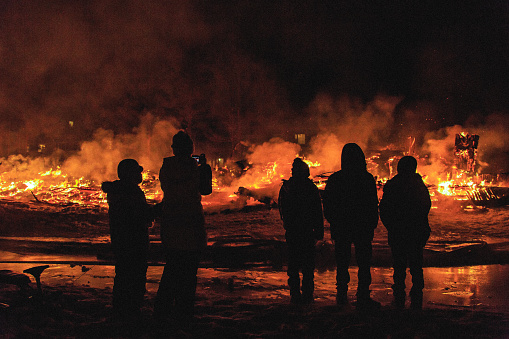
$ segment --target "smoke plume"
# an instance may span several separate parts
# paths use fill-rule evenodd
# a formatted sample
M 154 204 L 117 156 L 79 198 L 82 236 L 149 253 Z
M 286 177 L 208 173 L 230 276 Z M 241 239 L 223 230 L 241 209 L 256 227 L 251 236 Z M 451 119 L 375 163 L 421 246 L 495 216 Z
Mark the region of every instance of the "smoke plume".
M 433 6 L 394 1 L 371 4 L 328 1 L 317 3 L 283 1 L 279 2 L 242 0 L 230 3 L 195 0 L 156 1 L 60 1 L 4 0 L 0 6 L 0 170 L 15 176 L 27 170 L 21 163 L 32 164 L 34 172 L 58 165 L 71 176 L 90 178 L 97 181 L 115 179 L 117 163 L 123 158 L 136 158 L 148 171 L 157 172 L 164 157 L 171 155 L 171 136 L 183 128 L 194 138 L 196 153 L 206 153 L 209 159 L 217 157 L 250 162 L 246 178 L 225 180 L 233 190 L 258 177 L 272 176 L 274 183 L 289 177 L 291 160 L 298 155 L 321 164 L 310 169 L 313 176 L 340 169 L 341 148 L 348 142 L 357 142 L 367 155 L 380 150 L 412 152 L 421 158 L 420 171 L 443 177 L 453 159 L 454 135 L 461 132 L 480 135 L 478 157 L 481 173 L 508 172 L 509 146 L 505 134 L 509 126 L 507 115 L 509 82 L 509 44 L 506 38 L 509 9 L 501 2 L 493 0 L 466 5 L 461 1 L 440 2 Z M 294 134 L 306 134 L 306 145 L 295 145 Z M 241 159 L 234 159 L 239 148 L 245 148 Z M 274 196 L 277 184 L 268 189 Z M 267 164 L 277 164 L 269 172 Z

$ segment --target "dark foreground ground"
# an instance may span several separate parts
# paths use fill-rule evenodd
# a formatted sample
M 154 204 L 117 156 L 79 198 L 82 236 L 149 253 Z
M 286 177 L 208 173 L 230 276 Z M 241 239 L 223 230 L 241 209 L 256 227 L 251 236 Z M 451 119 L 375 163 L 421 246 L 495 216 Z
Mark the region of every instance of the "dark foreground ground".
M 122 338 L 126 337 L 157 338 L 191 337 L 196 338 L 389 338 L 509 338 L 509 292 L 505 286 L 509 273 L 509 265 L 495 265 L 449 268 L 429 268 L 425 270 L 426 280 L 424 310 L 418 311 L 407 310 L 397 311 L 391 305 L 391 269 L 379 268 L 373 270 L 372 296 L 382 303 L 382 309 L 376 312 L 359 313 L 355 308 L 356 268 L 351 269 L 352 281 L 349 293 L 350 305 L 341 309 L 336 307 L 334 297 L 334 271 L 316 273 L 316 290 L 314 303 L 308 306 L 297 306 L 289 304 L 289 293 L 284 272 L 269 270 L 234 270 L 200 269 L 195 321 L 192 327 L 182 331 L 171 323 L 158 323 L 152 319 L 152 309 L 162 266 L 149 267 L 146 299 L 140 327 L 132 328 L 112 318 L 111 297 L 114 268 L 110 266 L 51 265 L 42 275 L 43 300 L 21 294 L 16 286 L 0 285 L 0 338 Z M 31 265 L 23 264 L 10 264 L 3 267 L 13 270 L 20 270 Z
M 137 331 L 120 323 L 112 317 L 111 298 L 114 270 L 107 252 L 109 236 L 106 211 L 102 209 L 42 206 L 36 204 L 0 203 L 0 269 L 20 272 L 29 267 L 45 264 L 51 266 L 41 275 L 44 295 L 42 301 L 32 296 L 36 288 L 32 277 L 30 294 L 24 296 L 15 285 L 0 284 L 0 338 L 119 338 L 130 337 L 153 338 L 189 337 L 200 338 L 425 338 L 509 338 L 509 290 L 506 285 L 509 280 L 509 208 L 468 212 L 432 211 L 431 220 L 433 233 L 425 252 L 426 262 L 425 274 L 424 309 L 420 312 L 408 310 L 397 311 L 392 308 L 392 273 L 385 229 L 380 224 L 375 233 L 372 296 L 382 303 L 382 310 L 372 313 L 360 313 L 355 310 L 356 268 L 351 269 L 350 306 L 339 310 L 334 304 L 334 266 L 333 249 L 327 225 L 325 242 L 318 248 L 315 299 L 313 305 L 302 307 L 290 305 L 286 280 L 284 234 L 277 210 L 264 208 L 206 215 L 209 238 L 209 249 L 199 271 L 195 323 L 191 328 L 180 332 L 171 324 L 163 324 L 152 321 L 153 304 L 162 270 L 158 256 L 157 225 L 151 230 L 153 265 L 149 267 L 146 300 L 143 310 L 142 325 Z M 410 277 L 407 277 L 407 286 L 411 285 Z
M 240 302 L 234 297 L 229 297 L 213 303 L 199 301 L 196 310 L 196 322 L 190 330 L 176 331 L 171 324 L 159 324 L 150 319 L 150 310 L 144 310 L 144 325 L 137 331 L 111 319 L 109 308 L 103 306 L 110 300 L 108 291 L 80 287 L 68 293 L 56 288 L 46 288 L 46 299 L 52 299 L 41 306 L 14 299 L 7 300 L 16 306 L 14 310 L 3 310 L 1 321 L 3 338 L 108 338 L 137 337 L 146 338 L 169 337 L 222 338 L 235 337 L 259 337 L 358 338 L 506 338 L 509 334 L 508 319 L 501 314 L 458 309 L 443 309 L 429 308 L 417 313 L 408 310 L 400 312 L 387 308 L 372 314 L 361 314 L 352 309 L 339 310 L 331 303 L 323 303 L 301 308 L 291 306 L 286 303 L 267 303 L 262 301 Z M 2 291 L 3 300 L 6 292 Z

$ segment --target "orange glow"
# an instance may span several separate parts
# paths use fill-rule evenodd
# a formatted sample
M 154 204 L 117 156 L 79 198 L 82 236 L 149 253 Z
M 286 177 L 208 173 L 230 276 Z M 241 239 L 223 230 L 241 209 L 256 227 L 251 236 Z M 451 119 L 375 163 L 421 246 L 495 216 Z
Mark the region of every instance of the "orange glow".
M 100 189 L 100 184 L 83 178 L 72 178 L 63 173 L 61 169 L 57 168 L 39 172 L 33 175 L 28 179 L 13 179 L 4 174 L 0 174 L 0 198 L 21 199 L 31 193 L 39 201 L 62 204 L 73 203 L 79 204 L 106 205 L 105 197 Z M 452 197 L 456 200 L 481 199 L 494 199 L 498 197 L 482 181 L 475 185 L 473 177 L 469 177 L 466 173 L 460 171 L 454 176 L 449 173 L 445 180 L 428 176 L 422 176 L 430 188 L 436 187 L 436 192 L 441 195 Z M 289 179 L 291 164 L 281 165 L 277 162 L 270 162 L 250 174 L 240 178 L 239 185 L 250 190 L 262 190 L 272 186 L 278 186 L 285 177 Z M 144 171 L 141 187 L 149 200 L 162 200 L 162 195 L 156 175 L 148 171 Z M 327 181 L 327 176 L 320 176 L 321 162 L 303 159 L 317 176 L 311 177 L 319 189 L 324 189 Z M 213 181 L 213 192 L 226 192 L 229 199 L 235 199 L 237 195 L 234 192 L 238 187 L 228 187 L 214 176 Z M 378 181 L 382 186 L 389 178 L 387 177 L 377 177 Z M 226 176 L 235 176 L 225 166 Z M 206 203 L 210 205 L 212 198 L 208 198 Z M 432 191 L 432 197 L 437 195 Z M 391 158 L 391 163 L 395 160 Z
M 43 159 L 28 159 L 20 156 L 12 162 L 11 171 L 0 172 L 0 198 L 15 200 L 28 200 L 54 204 L 72 204 L 106 206 L 105 196 L 99 187 L 101 183 L 82 177 L 73 177 L 57 166 L 49 169 L 45 168 Z M 275 202 L 282 180 L 290 178 L 292 162 L 297 155 L 293 152 L 280 157 L 276 162 L 257 159 L 257 163 L 248 165 L 240 170 L 235 164 L 230 163 L 214 169 L 212 183 L 213 191 L 211 195 L 203 197 L 203 202 L 206 206 L 233 204 L 242 196 L 241 203 L 245 204 Z M 485 181 L 481 176 L 459 169 L 455 164 L 447 170 L 443 168 L 427 167 L 426 159 L 415 155 L 419 162 L 418 169 L 430 191 L 435 208 L 440 205 L 439 200 L 447 198 L 461 203 L 469 200 L 474 203 L 478 201 L 484 202 L 499 198 L 496 191 L 490 189 L 497 186 Z M 380 155 L 375 154 L 367 159 L 369 171 L 376 177 L 381 196 L 381 189 L 386 182 L 396 174 L 396 165 L 400 156 L 392 154 L 383 161 Z M 329 175 L 340 168 L 340 163 L 333 167 L 327 164 L 327 153 L 318 160 L 301 157 L 310 168 L 311 178 L 319 189 L 324 189 Z M 149 201 L 161 201 L 163 196 L 156 173 L 146 170 L 142 174 L 143 181 L 140 186 Z
M 314 162 L 311 161 L 304 158 L 303 160 L 310 168 L 314 168 L 322 166 L 321 165 L 318 161 Z

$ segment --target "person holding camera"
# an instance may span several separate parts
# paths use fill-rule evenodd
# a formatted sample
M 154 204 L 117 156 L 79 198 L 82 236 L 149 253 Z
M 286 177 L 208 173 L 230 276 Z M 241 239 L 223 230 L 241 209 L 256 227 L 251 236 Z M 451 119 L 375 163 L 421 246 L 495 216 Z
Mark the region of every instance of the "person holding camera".
M 156 317 L 161 318 L 172 316 L 174 321 L 181 326 L 186 326 L 190 324 L 194 315 L 194 302 L 197 283 L 197 272 L 200 256 L 206 246 L 207 241 L 200 188 L 200 172 L 197 162 L 192 156 L 194 145 L 189 135 L 180 130 L 173 138 L 172 148 L 174 156 L 165 158 L 159 174 L 159 178 L 164 195 L 162 203 L 161 230 L 161 238 L 166 258 L 166 262 L 156 298 L 154 312 Z

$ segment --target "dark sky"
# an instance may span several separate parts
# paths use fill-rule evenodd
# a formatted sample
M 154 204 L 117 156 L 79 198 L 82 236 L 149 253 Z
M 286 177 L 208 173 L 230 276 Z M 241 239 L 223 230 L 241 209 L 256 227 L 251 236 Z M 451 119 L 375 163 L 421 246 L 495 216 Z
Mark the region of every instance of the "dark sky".
M 231 144 L 243 138 L 264 140 L 287 129 L 288 123 L 305 126 L 314 121 L 315 110 L 309 109 L 321 94 L 335 98 L 347 97 L 367 104 L 381 94 L 401 98 L 394 112 L 396 122 L 406 110 L 415 110 L 413 117 L 430 118 L 436 121 L 437 128 L 483 118 L 497 112 L 507 113 L 509 103 L 509 6 L 507 1 L 311 1 L 145 1 L 123 1 L 5 0 L 0 3 L 0 129 L 2 133 L 1 153 L 18 150 L 21 144 L 52 140 L 60 146 L 89 138 L 100 127 L 120 133 L 130 132 L 147 113 L 185 125 L 204 142 Z M 74 121 L 73 130 L 69 129 L 68 121 Z
M 346 93 L 369 100 L 381 92 L 391 95 L 401 95 L 410 100 L 428 100 L 441 102 L 447 98 L 463 110 L 493 111 L 507 108 L 509 69 L 509 3 L 505 1 L 424 1 L 415 2 L 395 1 L 307 1 L 296 7 L 292 1 L 247 1 L 235 8 L 232 16 L 226 15 L 225 21 L 234 23 L 239 32 L 239 45 L 272 68 L 290 95 L 293 104 L 305 106 L 321 91 L 336 94 Z M 230 7 L 210 15 L 211 22 L 233 11 Z

